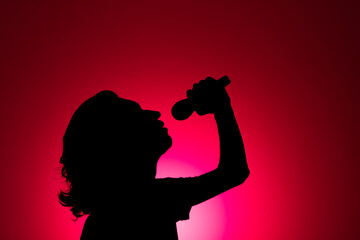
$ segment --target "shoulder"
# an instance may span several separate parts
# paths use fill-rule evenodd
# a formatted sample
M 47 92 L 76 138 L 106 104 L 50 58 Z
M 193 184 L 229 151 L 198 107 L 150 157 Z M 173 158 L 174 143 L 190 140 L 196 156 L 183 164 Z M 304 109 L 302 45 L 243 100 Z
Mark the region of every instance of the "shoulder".
M 176 178 L 168 177 L 166 178 L 161 178 L 155 179 L 155 185 L 164 185 L 179 184 L 187 184 L 198 181 L 200 177 L 182 177 Z

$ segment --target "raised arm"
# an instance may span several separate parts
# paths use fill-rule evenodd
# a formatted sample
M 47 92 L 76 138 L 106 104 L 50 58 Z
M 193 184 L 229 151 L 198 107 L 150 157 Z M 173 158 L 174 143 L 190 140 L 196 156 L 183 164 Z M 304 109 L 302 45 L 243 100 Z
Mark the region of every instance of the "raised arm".
M 249 171 L 246 159 L 245 151 L 243 142 L 238 125 L 235 118 L 233 110 L 229 102 L 216 112 L 214 114 L 218 129 L 220 144 L 220 157 L 219 164 L 216 170 L 216 174 L 222 177 L 225 185 L 229 188 L 236 186 L 242 183 L 249 175 Z
M 217 124 L 220 142 L 220 159 L 217 169 L 193 179 L 189 179 L 188 186 L 189 186 L 188 193 L 191 200 L 191 204 L 195 205 L 215 196 L 243 183 L 249 175 L 249 169 L 247 164 L 243 141 L 231 106 L 230 99 L 224 87 L 220 86 L 214 78 L 206 78 L 193 86 L 193 88 L 187 92 L 188 97 L 193 99 L 195 110 L 199 115 L 209 114 L 214 114 L 215 119 Z

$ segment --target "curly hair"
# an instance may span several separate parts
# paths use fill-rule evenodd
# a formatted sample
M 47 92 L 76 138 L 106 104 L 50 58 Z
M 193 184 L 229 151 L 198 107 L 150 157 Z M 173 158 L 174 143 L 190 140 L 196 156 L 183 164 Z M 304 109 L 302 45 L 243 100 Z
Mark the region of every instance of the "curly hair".
M 69 207 L 74 216 L 77 218 L 90 213 L 95 207 L 100 184 L 99 179 L 103 179 L 104 172 L 101 165 L 107 165 L 98 163 L 110 159 L 114 154 L 114 136 L 117 131 L 114 127 L 120 124 L 115 124 L 118 119 L 118 113 L 114 112 L 114 108 L 119 99 L 116 94 L 110 91 L 102 91 L 86 101 L 78 108 L 72 117 L 63 138 L 63 152 L 59 162 L 62 164 L 61 175 L 65 178 L 67 185 L 67 189 L 59 191 L 59 202 L 64 206 Z

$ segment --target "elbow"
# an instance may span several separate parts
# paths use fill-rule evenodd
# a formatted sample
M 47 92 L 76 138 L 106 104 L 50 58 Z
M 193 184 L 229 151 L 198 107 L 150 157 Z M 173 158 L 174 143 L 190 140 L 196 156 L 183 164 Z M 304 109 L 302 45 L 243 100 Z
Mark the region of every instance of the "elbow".
M 231 168 L 231 172 L 230 174 L 232 179 L 233 179 L 235 186 L 237 186 L 245 182 L 245 180 L 249 177 L 250 173 L 250 171 L 246 161 L 246 156 L 244 155 L 238 163 Z
M 250 173 L 249 169 L 247 167 L 246 170 L 242 170 L 241 172 L 237 174 L 236 181 L 236 186 L 240 185 L 241 184 L 249 177 Z
M 249 177 L 250 173 L 249 169 L 247 168 L 243 170 L 230 173 L 227 174 L 228 180 L 229 188 L 232 188 L 240 185 L 245 182 L 245 180 Z
M 244 179 L 243 177 L 243 182 L 248 178 L 250 174 L 250 171 L 247 167 L 247 169 L 243 175 Z
M 248 167 L 247 167 L 243 174 L 245 178 L 245 179 L 249 177 L 250 173 L 250 171 Z

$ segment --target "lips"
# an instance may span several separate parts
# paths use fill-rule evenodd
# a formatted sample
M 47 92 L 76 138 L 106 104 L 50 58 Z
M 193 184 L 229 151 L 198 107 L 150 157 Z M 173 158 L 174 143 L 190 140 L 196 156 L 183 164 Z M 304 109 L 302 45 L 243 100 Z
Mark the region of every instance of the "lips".
M 164 122 L 160 121 L 156 121 L 159 123 L 159 127 L 163 130 L 167 132 L 168 130 L 168 129 L 164 127 Z
M 162 129 L 164 126 L 164 122 L 157 120 L 159 121 L 157 121 Z
M 163 122 L 159 120 L 156 121 L 155 120 L 151 126 L 152 128 L 157 129 L 164 129 L 164 122 Z

